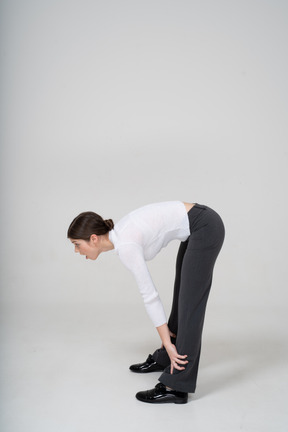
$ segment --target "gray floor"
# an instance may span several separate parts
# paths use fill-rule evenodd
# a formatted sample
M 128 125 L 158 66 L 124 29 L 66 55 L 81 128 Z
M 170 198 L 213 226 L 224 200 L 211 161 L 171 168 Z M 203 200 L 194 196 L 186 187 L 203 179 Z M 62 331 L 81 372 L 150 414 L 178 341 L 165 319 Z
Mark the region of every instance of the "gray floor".
M 112 309 L 106 305 L 22 305 L 14 305 L 6 306 L 1 315 L 2 338 L 1 343 L 1 432 L 90 432 L 98 430 L 141 431 L 171 431 L 180 430 L 232 432 L 236 431 L 283 432 L 288 430 L 287 400 L 288 396 L 287 340 L 286 336 L 287 318 L 284 309 L 266 311 L 249 308 L 245 310 L 215 307 L 210 308 L 206 321 L 203 342 L 203 350 L 200 368 L 197 392 L 189 397 L 188 405 L 164 405 L 156 406 L 139 402 L 133 397 L 137 391 L 152 388 L 157 382 L 158 374 L 138 375 L 130 372 L 128 366 L 132 363 L 144 360 L 158 343 L 158 336 L 154 330 L 137 319 L 137 310 Z M 120 311 L 124 313 L 120 321 Z

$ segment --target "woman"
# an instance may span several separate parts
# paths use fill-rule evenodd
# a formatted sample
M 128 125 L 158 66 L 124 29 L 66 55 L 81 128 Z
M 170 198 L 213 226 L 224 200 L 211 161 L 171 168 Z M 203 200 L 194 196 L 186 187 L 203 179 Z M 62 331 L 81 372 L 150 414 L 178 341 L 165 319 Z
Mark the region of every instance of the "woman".
M 111 219 L 105 220 L 94 212 L 84 212 L 77 216 L 70 225 L 67 236 L 75 246 L 75 251 L 89 259 L 96 260 L 100 253 L 114 249 L 122 262 L 134 275 L 148 313 L 158 332 L 162 342 L 162 348 L 158 350 L 143 363 L 130 366 L 132 372 L 145 373 L 159 370 L 163 371 L 155 388 L 151 390 L 138 392 L 135 397 L 140 401 L 152 403 L 187 403 L 189 392 L 195 392 L 200 353 L 202 332 L 206 306 L 211 285 L 214 265 L 224 240 L 224 225 L 219 215 L 207 206 L 177 201 L 173 201 L 147 205 L 128 214 L 115 225 Z M 146 261 L 150 260 L 174 238 L 181 241 L 176 263 L 176 273 L 172 308 L 168 324 L 162 304 L 147 268 Z

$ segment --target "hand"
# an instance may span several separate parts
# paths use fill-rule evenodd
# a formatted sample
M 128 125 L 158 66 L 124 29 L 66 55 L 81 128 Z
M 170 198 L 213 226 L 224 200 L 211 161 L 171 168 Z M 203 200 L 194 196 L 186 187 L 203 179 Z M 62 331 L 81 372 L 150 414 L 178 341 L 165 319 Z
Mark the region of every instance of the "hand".
M 188 362 L 188 360 L 184 360 L 187 358 L 187 355 L 182 355 L 178 354 L 177 350 L 175 345 L 171 344 L 168 344 L 170 345 L 165 347 L 171 361 L 170 374 L 174 374 L 173 373 L 174 368 L 178 370 L 183 370 L 186 368 L 183 366 L 179 366 L 182 365 L 186 365 Z

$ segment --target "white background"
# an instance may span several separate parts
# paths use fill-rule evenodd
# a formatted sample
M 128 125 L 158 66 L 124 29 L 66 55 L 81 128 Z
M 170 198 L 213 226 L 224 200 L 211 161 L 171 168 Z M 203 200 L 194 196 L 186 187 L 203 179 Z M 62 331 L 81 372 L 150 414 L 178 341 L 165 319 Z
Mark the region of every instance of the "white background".
M 287 416 L 281 396 L 287 377 L 287 272 L 287 146 L 288 6 L 284 0 L 152 1 L 2 0 L 1 5 L 1 257 L 2 351 L 2 428 L 3 432 L 46 431 L 89 431 L 106 425 L 105 411 L 113 407 L 116 411 L 113 421 L 123 430 L 135 430 L 140 425 L 127 422 L 125 415 L 133 408 L 141 413 L 148 409 L 134 400 L 134 387 L 129 387 L 131 377 L 126 370 L 131 361 L 141 361 L 160 342 L 146 314 L 132 276 L 123 268 L 113 252 L 101 256 L 97 262 L 87 262 L 75 255 L 65 233 L 71 221 L 80 211 L 92 210 L 116 221 L 130 211 L 147 203 L 174 199 L 205 204 L 220 212 L 226 227 L 226 241 L 217 263 L 207 316 L 202 364 L 212 367 L 200 376 L 199 398 L 184 407 L 191 423 L 200 431 L 219 424 L 219 431 L 287 431 Z M 168 246 L 149 266 L 168 315 L 172 292 L 177 242 Z M 63 380 L 59 379 L 67 364 L 79 351 L 84 354 Z M 86 378 L 68 388 L 80 369 L 88 371 Z M 81 386 L 81 400 L 73 398 L 64 406 L 54 401 L 78 394 Z M 254 405 L 247 400 L 252 381 L 255 398 Z M 135 391 L 148 386 L 143 377 L 135 385 Z M 180 424 L 177 410 L 168 429 Z M 259 362 L 269 376 L 257 375 Z M 94 400 L 103 416 L 95 416 Z M 212 369 L 216 358 L 222 373 Z M 87 386 L 92 373 L 97 385 Z M 265 411 L 265 402 L 272 410 L 271 417 Z M 234 366 L 239 359 L 243 360 L 242 369 Z M 142 423 L 145 430 L 154 423 Z M 162 409 L 161 414 L 165 420 L 168 413 Z M 119 386 L 128 391 L 118 394 Z M 227 354 L 233 345 L 233 356 Z

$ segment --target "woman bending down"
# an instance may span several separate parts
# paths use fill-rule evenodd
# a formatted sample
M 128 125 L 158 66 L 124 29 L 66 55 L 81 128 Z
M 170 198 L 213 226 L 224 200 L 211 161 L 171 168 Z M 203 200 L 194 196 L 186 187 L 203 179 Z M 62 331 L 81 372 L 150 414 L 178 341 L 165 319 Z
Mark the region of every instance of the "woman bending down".
M 75 246 L 75 251 L 89 259 L 96 260 L 100 253 L 114 249 L 122 262 L 134 275 L 148 313 L 158 332 L 162 342 L 162 348 L 156 350 L 153 355 L 149 355 L 145 362 L 130 366 L 130 371 L 143 373 L 162 371 L 158 384 L 151 390 L 138 392 L 135 397 L 142 402 L 157 403 L 187 403 L 189 393 L 195 392 L 200 354 L 202 333 L 206 306 L 211 286 L 214 264 L 223 244 L 225 232 L 223 223 L 219 215 L 207 206 L 177 201 L 171 201 L 147 205 L 128 214 L 115 224 L 111 219 L 105 220 L 94 212 L 84 212 L 77 216 L 70 225 L 67 236 Z M 153 259 L 171 240 L 181 240 L 176 262 L 176 272 L 172 307 L 168 323 L 158 292 L 154 285 L 147 267 L 146 261 Z

